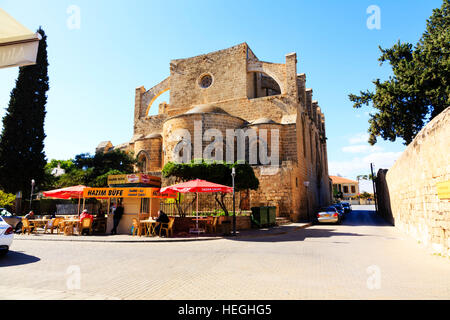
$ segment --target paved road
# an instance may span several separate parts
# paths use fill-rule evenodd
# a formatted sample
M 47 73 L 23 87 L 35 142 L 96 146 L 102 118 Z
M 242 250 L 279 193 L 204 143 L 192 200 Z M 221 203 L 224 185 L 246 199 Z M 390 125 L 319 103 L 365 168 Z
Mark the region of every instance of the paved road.
M 450 299 L 450 259 L 430 254 L 416 242 L 393 227 L 386 224 L 369 210 L 359 210 L 349 214 L 343 225 L 321 225 L 299 230 L 295 224 L 282 227 L 277 235 L 260 237 L 193 242 L 161 243 L 106 243 L 16 240 L 9 255 L 0 261 L 0 299 L 246 299 Z

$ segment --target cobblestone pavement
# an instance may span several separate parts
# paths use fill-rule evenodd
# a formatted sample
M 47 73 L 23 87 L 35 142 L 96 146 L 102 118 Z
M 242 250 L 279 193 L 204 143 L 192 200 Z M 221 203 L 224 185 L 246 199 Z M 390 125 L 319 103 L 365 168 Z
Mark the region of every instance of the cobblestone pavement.
M 255 236 L 221 239 L 212 241 L 142 242 L 131 243 L 121 242 L 53 241 L 19 240 L 17 235 L 10 253 L 0 261 L 0 299 L 450 299 L 450 259 L 430 254 L 416 242 L 393 227 L 387 225 L 371 211 L 357 210 L 348 215 L 343 225 L 320 225 L 302 229 L 294 225 L 284 226 L 281 232 Z

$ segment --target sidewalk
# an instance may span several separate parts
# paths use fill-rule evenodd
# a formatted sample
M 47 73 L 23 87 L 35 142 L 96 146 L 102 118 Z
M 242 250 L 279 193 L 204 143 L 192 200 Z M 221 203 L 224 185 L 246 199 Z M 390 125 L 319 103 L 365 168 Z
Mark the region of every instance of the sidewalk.
M 86 242 L 109 242 L 114 243 L 165 242 L 177 242 L 200 241 L 204 241 L 224 239 L 230 239 L 234 237 L 230 236 L 220 236 L 208 234 L 199 236 L 193 235 L 176 235 L 171 238 L 161 237 L 152 237 L 124 235 L 110 235 L 72 236 L 65 236 L 61 234 L 47 234 L 40 233 L 36 234 L 26 235 L 18 234 L 14 235 L 14 241 L 25 241 L 29 240 L 38 241 L 63 241 Z M 310 226 L 310 223 L 290 223 L 292 224 L 260 229 L 253 229 L 237 231 L 237 238 L 254 238 L 281 235 L 296 231 Z

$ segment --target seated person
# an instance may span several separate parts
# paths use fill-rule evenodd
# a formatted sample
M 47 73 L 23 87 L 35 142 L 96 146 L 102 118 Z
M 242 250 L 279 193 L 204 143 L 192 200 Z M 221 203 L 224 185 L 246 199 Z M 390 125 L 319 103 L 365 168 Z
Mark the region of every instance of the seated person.
M 156 234 L 159 234 L 159 232 L 161 228 L 161 224 L 166 223 L 168 223 L 170 220 L 168 216 L 161 210 L 158 211 L 158 216 L 155 220 L 158 222 L 159 222 L 155 229 Z
M 87 212 L 89 211 L 85 209 L 86 210 L 83 210 L 81 215 L 80 216 L 80 222 L 82 223 L 84 219 L 88 218 L 92 220 L 93 220 L 93 216 Z
M 30 220 L 35 220 L 36 218 L 33 211 L 31 209 L 28 214 L 24 216 L 25 219 Z M 35 228 L 33 225 L 31 228 L 31 232 L 33 232 Z
M 87 212 L 89 211 L 85 209 L 86 210 L 83 210 L 81 215 L 80 216 L 80 224 L 82 224 L 84 219 L 91 219 L 92 223 L 93 221 L 93 216 Z
M 26 215 L 25 214 L 24 218 L 30 220 L 34 220 L 36 218 L 33 211 L 31 211 Z

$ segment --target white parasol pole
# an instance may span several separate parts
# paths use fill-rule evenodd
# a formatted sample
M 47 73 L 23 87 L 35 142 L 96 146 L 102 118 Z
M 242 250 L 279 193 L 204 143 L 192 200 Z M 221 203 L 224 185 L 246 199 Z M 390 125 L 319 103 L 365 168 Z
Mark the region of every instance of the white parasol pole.
M 199 234 L 198 221 L 198 216 L 199 218 L 198 213 L 198 192 L 197 192 L 196 207 L 197 211 L 196 209 L 197 212 L 196 223 L 197 234 Z
M 81 198 L 79 195 L 78 208 L 78 217 L 80 214 L 80 202 Z

